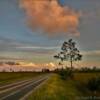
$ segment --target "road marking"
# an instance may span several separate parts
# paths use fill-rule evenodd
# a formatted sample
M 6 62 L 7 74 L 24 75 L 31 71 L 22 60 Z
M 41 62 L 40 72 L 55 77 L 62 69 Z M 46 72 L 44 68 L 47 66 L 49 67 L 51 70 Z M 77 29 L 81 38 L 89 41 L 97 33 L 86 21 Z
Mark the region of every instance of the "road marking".
M 16 85 L 12 87 L 10 87 L 7 89 L 0 91 L 0 95 L 1 94 L 6 92 L 17 88 L 29 83 L 33 81 L 32 80 L 34 81 L 38 79 L 36 78 L 39 78 L 43 76 L 39 76 L 39 77 L 32 79 L 27 80 L 24 84 L 23 82 L 20 84 Z
M 46 75 L 46 77 L 36 81 L 31 83 L 31 84 L 26 85 L 25 87 L 12 93 L 8 95 L 1 98 L 1 100 L 6 99 L 8 97 L 13 96 L 13 95 L 18 93 L 19 92 L 20 92 L 26 88 L 28 88 L 30 86 L 34 85 L 39 82 L 41 82 L 41 81 L 46 79 L 47 77 Z
M 32 90 L 20 99 L 21 100 L 26 100 L 24 99 L 29 98 L 27 97 L 33 93 L 33 91 L 34 91 L 42 85 L 44 84 L 42 83 L 46 83 L 44 82 L 48 80 L 48 78 L 45 80 L 34 88 L 34 90 Z
M 13 83 L 8 85 L 2 86 L 0 86 L 0 90 L 4 88 L 5 88 L 16 85 L 27 81 L 31 80 L 30 78 L 29 80 L 19 81 L 21 82 Z
M 23 83 L 25 84 L 20 84 L 16 86 L 10 88 L 0 91 L 0 94 L 4 93 L 11 90 L 15 89 L 22 86 L 26 84 L 26 85 L 31 82 L 32 82 L 32 80 L 30 81 Z

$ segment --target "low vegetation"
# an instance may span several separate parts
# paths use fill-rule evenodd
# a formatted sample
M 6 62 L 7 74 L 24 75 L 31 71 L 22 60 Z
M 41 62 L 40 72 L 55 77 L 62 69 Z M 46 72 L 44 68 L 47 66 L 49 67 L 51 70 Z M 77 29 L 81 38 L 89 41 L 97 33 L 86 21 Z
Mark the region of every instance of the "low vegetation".
M 96 95 L 97 92 L 100 92 L 100 77 L 94 77 L 90 79 L 89 79 L 86 85 L 87 89 L 93 93 L 93 95 Z
M 73 71 L 69 69 L 63 70 L 65 69 L 56 69 L 51 76 L 45 83 L 41 84 L 41 87 L 39 87 L 29 96 L 28 100 L 80 100 L 85 99 L 90 100 L 97 100 L 97 96 L 98 98 L 100 95 L 100 74 L 99 72 L 91 71 L 93 72 L 84 71 L 86 72 L 78 71 Z M 47 73 L 47 69 L 45 73 L 44 71 L 40 73 L 32 72 L 11 72 L 13 73 L 7 72 L 9 73 L 5 72 L 0 73 L 0 85 L 3 85 L 15 82 L 21 80 L 27 79 L 35 77 L 44 73 L 44 74 Z M 89 98 L 90 97 L 92 98 Z M 94 98 L 95 96 L 95 99 Z
M 91 98 L 87 100 L 99 100 L 97 99 L 100 95 L 100 73 L 98 72 L 82 72 L 84 73 L 80 72 L 82 73 L 75 73 L 74 76 L 74 80 L 76 83 L 77 89 L 81 92 L 87 97 L 91 97 Z M 97 98 L 94 98 L 95 97 Z
M 73 78 L 73 74 L 74 75 L 71 69 L 69 68 L 64 69 L 62 68 L 63 69 L 58 69 L 54 71 L 56 73 L 60 75 L 61 79 L 65 80 L 71 78 Z
M 33 92 L 31 96 L 30 96 L 28 100 L 80 100 L 84 99 L 91 100 L 95 100 L 97 99 L 93 99 L 93 96 L 97 96 L 100 95 L 100 91 L 98 91 L 98 88 L 100 85 L 99 86 L 100 83 L 97 83 L 100 81 L 96 81 L 100 79 L 96 78 L 97 75 L 99 78 L 100 74 L 100 73 L 94 72 L 96 73 L 84 73 L 80 72 L 82 73 L 74 73 L 74 77 L 72 78 L 62 79 L 60 75 L 61 74 L 56 74 L 52 75 L 52 77 L 45 83 L 39 88 Z M 96 89 L 95 95 L 93 94 L 95 90 Z M 91 97 L 92 96 L 92 99 L 88 97 Z M 93 83 L 97 82 L 96 83 L 96 84 Z
M 57 74 L 56 74 L 52 75 L 52 77 L 48 80 L 47 81 L 47 82 L 43 84 L 40 88 L 33 92 L 33 93 L 29 98 L 28 100 L 75 100 L 76 97 L 77 99 L 77 96 L 81 96 L 81 93 L 77 90 L 75 84 L 74 86 L 74 81 L 70 80 L 62 80 L 60 76 Z

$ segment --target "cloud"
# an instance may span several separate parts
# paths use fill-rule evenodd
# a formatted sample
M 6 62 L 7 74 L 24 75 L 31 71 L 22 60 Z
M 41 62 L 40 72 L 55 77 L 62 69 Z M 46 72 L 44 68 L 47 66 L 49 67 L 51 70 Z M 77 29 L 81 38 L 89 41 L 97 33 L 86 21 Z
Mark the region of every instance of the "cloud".
M 20 6 L 25 12 L 27 17 L 27 21 L 28 25 L 32 28 L 33 31 L 42 31 L 42 33 L 44 33 L 49 36 L 54 36 L 61 35 L 61 33 L 63 33 L 75 35 L 79 35 L 78 29 L 79 21 L 80 14 L 67 6 L 61 6 L 58 2 L 58 0 L 20 0 Z
M 47 68 L 51 70 L 55 69 L 57 65 L 56 64 L 52 62 L 48 63 L 35 63 L 31 62 L 17 61 L 18 62 L 13 61 L 15 62 L 11 61 L 15 64 L 13 65 L 9 65 L 7 62 L 3 61 L 4 62 L 0 62 L 1 63 L 3 64 L 1 65 L 0 66 L 0 72 L 5 70 L 8 71 L 12 71 L 10 69 L 14 70 L 15 71 L 37 71 L 41 70 L 45 68 Z M 17 64 L 16 65 L 16 63 L 17 63 Z
M 100 58 L 100 50 L 96 50 L 92 51 L 86 51 L 82 52 L 83 55 L 92 56 L 99 56 Z
M 55 47 L 51 46 L 53 47 L 41 46 L 16 46 L 16 50 L 19 51 L 25 52 L 28 53 L 39 54 L 43 54 L 41 55 L 46 54 L 51 54 L 49 55 L 54 54 L 54 52 L 58 49 L 60 48 L 57 46 Z
M 30 50 L 31 48 L 31 50 L 36 49 L 44 49 L 48 50 L 59 49 L 61 47 L 49 47 L 37 46 L 22 46 L 18 47 L 15 48 L 24 49 Z

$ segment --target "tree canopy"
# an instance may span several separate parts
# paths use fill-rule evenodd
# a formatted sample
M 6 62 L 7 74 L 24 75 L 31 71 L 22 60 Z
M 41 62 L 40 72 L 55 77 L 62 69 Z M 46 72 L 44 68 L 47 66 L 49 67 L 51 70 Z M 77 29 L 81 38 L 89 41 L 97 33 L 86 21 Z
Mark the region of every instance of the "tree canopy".
M 77 61 L 82 59 L 82 54 L 81 56 L 80 52 L 76 46 L 76 42 L 75 42 L 71 39 L 67 40 L 69 41 L 64 41 L 64 42 L 61 47 L 61 51 L 56 55 L 55 54 L 54 58 L 62 60 L 61 61 L 61 62 L 66 61 L 70 61 L 71 65 L 71 69 L 73 66 L 73 61 Z M 62 63 L 58 63 L 60 64 Z

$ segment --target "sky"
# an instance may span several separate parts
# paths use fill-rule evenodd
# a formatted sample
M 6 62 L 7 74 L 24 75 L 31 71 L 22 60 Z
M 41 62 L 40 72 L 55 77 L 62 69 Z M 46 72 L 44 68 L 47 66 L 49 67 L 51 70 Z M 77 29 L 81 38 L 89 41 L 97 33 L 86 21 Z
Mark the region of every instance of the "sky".
M 83 60 L 79 63 L 81 67 L 82 66 L 100 66 L 100 27 L 99 29 L 100 23 L 100 0 L 0 0 L 0 60 L 22 61 L 31 62 L 38 64 L 49 63 L 57 63 L 57 62 L 53 57 L 60 49 L 62 43 L 70 38 L 77 42 L 78 47 L 82 53 L 83 55 Z

